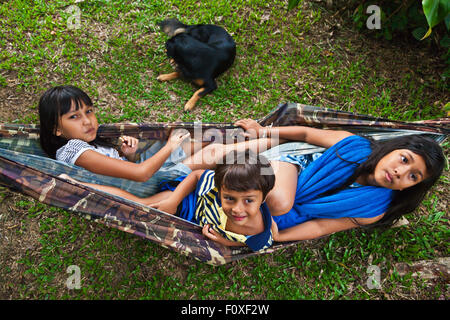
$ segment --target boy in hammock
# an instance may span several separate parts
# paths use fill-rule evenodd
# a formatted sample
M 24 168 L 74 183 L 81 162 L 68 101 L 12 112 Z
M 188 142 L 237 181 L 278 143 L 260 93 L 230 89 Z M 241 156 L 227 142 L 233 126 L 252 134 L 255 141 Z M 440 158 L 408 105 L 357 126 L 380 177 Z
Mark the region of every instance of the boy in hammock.
M 162 211 L 174 214 L 184 219 L 197 223 L 203 227 L 202 232 L 206 237 L 227 246 L 233 246 L 248 245 L 254 252 L 272 246 L 272 219 L 265 201 L 266 196 L 275 184 L 275 177 L 274 172 L 268 160 L 247 150 L 243 152 L 234 151 L 226 155 L 223 160 L 223 164 L 218 164 L 215 170 L 195 170 L 180 182 L 176 188 L 167 183 L 162 190 L 174 190 L 165 199 L 149 205 Z
M 216 170 L 195 170 L 187 176 L 164 184 L 161 192 L 147 198 L 139 198 L 130 193 L 119 188 L 82 182 L 83 184 L 144 204 L 203 226 L 202 232 L 205 237 L 227 246 L 242 246 L 246 245 L 254 251 L 265 249 L 272 245 L 272 217 L 265 201 L 267 195 L 275 185 L 275 175 L 270 163 L 265 157 L 260 155 L 256 156 L 252 151 L 234 151 L 228 153 L 216 166 Z M 64 174 L 60 177 L 79 182 Z M 178 182 L 177 186 L 173 185 Z

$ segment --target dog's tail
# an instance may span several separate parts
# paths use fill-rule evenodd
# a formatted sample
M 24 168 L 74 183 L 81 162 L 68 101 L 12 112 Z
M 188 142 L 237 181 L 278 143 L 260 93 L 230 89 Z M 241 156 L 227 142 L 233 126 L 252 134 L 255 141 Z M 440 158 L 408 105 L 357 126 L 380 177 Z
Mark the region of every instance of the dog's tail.
M 186 25 L 182 23 L 178 20 L 174 18 L 170 18 L 172 19 L 167 19 L 162 21 L 158 23 L 158 26 L 160 26 L 161 30 L 169 36 L 172 37 L 178 34 L 185 32 L 188 25 Z

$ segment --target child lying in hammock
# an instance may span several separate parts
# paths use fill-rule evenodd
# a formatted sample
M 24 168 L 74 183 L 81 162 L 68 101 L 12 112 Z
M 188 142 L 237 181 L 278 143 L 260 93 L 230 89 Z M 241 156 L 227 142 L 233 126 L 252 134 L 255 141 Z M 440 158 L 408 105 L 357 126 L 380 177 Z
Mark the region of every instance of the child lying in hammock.
M 253 120 L 239 120 L 236 124 L 247 130 L 258 132 L 257 136 L 269 136 L 273 134 L 284 139 L 302 141 L 327 148 L 321 156 L 305 165 L 305 156 L 282 156 L 268 159 L 276 170 L 276 184 L 267 197 L 267 203 L 274 220 L 273 237 L 275 241 L 291 241 L 313 239 L 336 232 L 366 225 L 375 227 L 390 226 L 403 215 L 413 211 L 421 202 L 427 192 L 439 178 L 445 165 L 445 157 L 441 148 L 435 140 L 419 135 L 409 135 L 383 141 L 373 141 L 346 131 L 327 130 L 298 126 L 275 127 L 271 128 L 263 127 Z
M 270 247 L 272 243 L 271 227 L 272 223 L 270 212 L 264 201 L 275 184 L 275 175 L 270 163 L 262 156 L 257 156 L 248 150 L 244 152 L 232 152 L 226 155 L 221 163 L 217 165 L 216 170 L 196 170 L 182 180 L 176 188 L 171 187 L 169 182 L 162 188 L 173 191 L 164 199 L 157 203 L 150 203 L 150 206 L 178 216 L 203 226 L 202 233 L 209 238 L 227 246 L 246 245 L 255 251 L 261 250 Z
M 227 145 L 216 143 L 208 145 L 196 153 L 190 155 L 189 150 L 196 150 L 188 141 L 189 133 L 184 134 L 174 131 L 167 142 L 158 142 L 141 154 L 138 161 L 136 154 L 139 140 L 135 137 L 123 136 L 120 151 L 107 145 L 98 138 L 97 133 L 99 126 L 95 113 L 95 109 L 92 100 L 83 90 L 73 86 L 58 86 L 48 89 L 41 97 L 39 103 L 40 135 L 40 145 L 50 158 L 81 167 L 94 173 L 110 177 L 130 180 L 122 186 L 128 191 L 132 191 L 138 188 L 146 190 L 145 194 L 150 195 L 154 193 L 159 181 L 176 179 L 180 176 L 185 176 L 197 169 L 211 168 L 228 152 L 235 148 L 240 149 L 250 148 L 256 152 L 264 150 L 279 142 L 275 139 L 257 139 L 232 145 Z
M 262 156 L 257 156 L 252 152 L 248 150 L 243 152 L 232 151 L 223 158 L 222 164 L 218 164 L 215 170 L 195 170 L 182 180 L 175 189 L 172 181 L 163 185 L 162 192 L 148 198 L 138 198 L 127 192 L 113 187 L 102 186 L 84 183 L 85 184 L 153 207 L 203 226 L 202 233 L 207 237 L 222 244 L 229 246 L 235 246 L 248 245 L 254 252 L 272 246 L 272 237 L 271 232 L 272 220 L 269 209 L 264 202 L 268 194 L 275 184 L 275 175 L 269 162 Z M 62 175 L 63 178 L 70 178 L 66 175 Z

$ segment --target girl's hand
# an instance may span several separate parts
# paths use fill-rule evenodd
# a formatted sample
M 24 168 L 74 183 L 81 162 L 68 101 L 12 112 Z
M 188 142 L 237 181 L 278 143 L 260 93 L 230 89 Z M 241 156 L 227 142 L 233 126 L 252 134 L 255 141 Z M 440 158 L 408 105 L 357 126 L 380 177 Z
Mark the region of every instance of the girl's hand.
M 177 206 L 176 203 L 168 198 L 152 204 L 149 204 L 150 208 L 151 207 L 170 214 L 175 214 L 177 210 Z
M 180 131 L 174 130 L 171 134 L 168 140 L 166 145 L 170 147 L 172 151 L 173 151 L 181 145 L 183 141 L 189 137 L 190 137 L 190 133 L 189 132 L 185 133 L 182 131 Z
M 252 119 L 241 119 L 243 120 L 239 120 L 233 125 L 242 127 L 245 131 L 243 135 L 251 139 L 260 138 L 263 133 L 265 129 L 256 121 Z
M 119 138 L 122 143 L 120 149 L 120 150 L 124 156 L 128 159 L 134 158 L 136 152 L 138 147 L 139 140 L 133 137 L 127 136 L 122 136 Z

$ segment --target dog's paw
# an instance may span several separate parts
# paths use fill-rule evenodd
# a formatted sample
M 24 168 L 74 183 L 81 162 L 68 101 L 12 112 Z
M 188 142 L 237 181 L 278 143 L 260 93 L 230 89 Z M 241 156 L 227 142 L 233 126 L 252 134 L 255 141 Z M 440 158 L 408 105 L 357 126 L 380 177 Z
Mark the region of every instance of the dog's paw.
M 179 73 L 177 72 L 173 72 L 168 74 L 163 74 L 159 75 L 156 79 L 161 82 L 167 81 L 175 79 L 179 77 Z
M 192 101 L 188 101 L 185 105 L 184 107 L 184 111 L 188 111 L 192 110 L 195 106 L 196 102 Z

